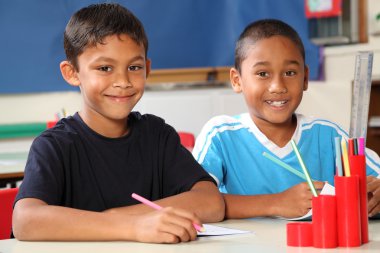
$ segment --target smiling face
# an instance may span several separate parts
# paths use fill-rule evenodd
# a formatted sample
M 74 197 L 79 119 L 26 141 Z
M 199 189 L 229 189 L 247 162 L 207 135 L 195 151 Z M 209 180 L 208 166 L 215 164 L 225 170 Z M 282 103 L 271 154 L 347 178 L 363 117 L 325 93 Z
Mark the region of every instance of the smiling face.
M 305 65 L 300 51 L 292 41 L 283 36 L 274 36 L 257 41 L 254 45 L 249 45 L 247 51 L 245 59 L 242 61 L 240 74 L 236 69 L 231 69 L 230 77 L 234 91 L 238 93 L 242 92 L 244 96 L 251 118 L 259 128 L 266 125 L 277 126 L 292 126 L 292 116 L 302 99 L 303 91 L 307 89 L 308 69 Z
M 64 77 L 70 84 L 80 87 L 84 103 L 83 109 L 80 113 L 83 120 L 94 130 L 103 135 L 114 135 L 107 133 L 107 128 L 120 128 L 115 130 L 122 135 L 126 130 L 126 119 L 143 94 L 146 78 L 150 70 L 150 61 L 146 59 L 144 47 L 136 43 L 127 34 L 109 36 L 105 38 L 102 44 L 87 48 L 78 56 L 78 71 L 67 61 L 61 63 L 61 70 Z

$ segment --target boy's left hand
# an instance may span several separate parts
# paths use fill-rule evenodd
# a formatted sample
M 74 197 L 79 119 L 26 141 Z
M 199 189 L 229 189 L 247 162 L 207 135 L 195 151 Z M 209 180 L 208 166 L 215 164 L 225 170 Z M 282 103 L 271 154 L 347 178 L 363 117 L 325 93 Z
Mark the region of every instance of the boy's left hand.
M 367 176 L 367 183 L 368 203 L 368 207 L 369 217 L 371 217 L 379 213 L 380 211 L 380 179 L 373 176 Z

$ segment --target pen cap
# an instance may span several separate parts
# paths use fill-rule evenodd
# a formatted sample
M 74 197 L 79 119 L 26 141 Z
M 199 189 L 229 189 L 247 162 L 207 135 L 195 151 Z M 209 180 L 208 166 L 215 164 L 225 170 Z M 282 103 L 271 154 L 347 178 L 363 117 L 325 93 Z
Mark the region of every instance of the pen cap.
M 313 246 L 313 237 L 312 233 L 313 231 L 312 227 L 312 223 L 308 222 L 293 222 L 291 223 L 287 223 L 287 246 L 304 247 Z
M 340 247 L 356 247 L 361 245 L 361 222 L 360 209 L 359 186 L 359 178 L 356 174 L 349 177 L 345 177 L 335 176 L 335 187 L 337 206 L 337 219 L 338 239 L 338 243 Z
M 317 248 L 333 248 L 337 247 L 337 226 L 336 201 L 336 197 L 332 195 L 320 195 L 316 197 L 312 197 L 312 209 L 313 239 L 313 246 Z

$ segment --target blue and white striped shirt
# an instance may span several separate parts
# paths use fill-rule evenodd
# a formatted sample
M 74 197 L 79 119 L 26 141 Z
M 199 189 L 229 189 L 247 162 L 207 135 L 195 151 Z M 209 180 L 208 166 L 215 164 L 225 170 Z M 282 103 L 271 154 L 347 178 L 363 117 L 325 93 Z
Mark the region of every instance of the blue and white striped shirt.
M 281 148 L 269 140 L 256 126 L 247 112 L 233 117 L 229 116 L 218 116 L 211 119 L 203 128 L 196 141 L 193 154 L 196 159 L 217 181 L 220 191 L 224 193 L 247 195 L 276 193 L 281 192 L 294 185 L 306 181 L 261 155 L 265 152 L 278 158 L 302 173 L 299 163 L 290 143 Z M 320 181 L 327 181 L 333 185 L 335 172 L 335 160 L 334 137 L 341 136 L 347 139 L 347 133 L 338 125 L 327 120 L 319 119 L 296 114 L 297 118 L 297 128 L 292 138 L 296 142 L 306 166 L 312 179 Z M 373 175 L 379 178 L 380 170 L 380 158 L 373 150 L 366 149 L 367 175 Z

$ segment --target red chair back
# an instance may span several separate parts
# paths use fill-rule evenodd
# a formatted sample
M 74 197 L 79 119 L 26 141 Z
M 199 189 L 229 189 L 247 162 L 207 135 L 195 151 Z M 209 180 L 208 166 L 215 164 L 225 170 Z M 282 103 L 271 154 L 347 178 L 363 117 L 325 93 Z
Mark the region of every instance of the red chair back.
M 3 239 L 8 239 L 10 238 L 12 223 L 13 203 L 15 198 L 18 191 L 18 188 L 11 188 L 9 189 L 0 189 L 0 240 Z
M 186 148 L 190 150 L 192 150 L 195 144 L 195 137 L 192 133 L 186 132 L 178 132 L 180 139 L 182 145 Z

